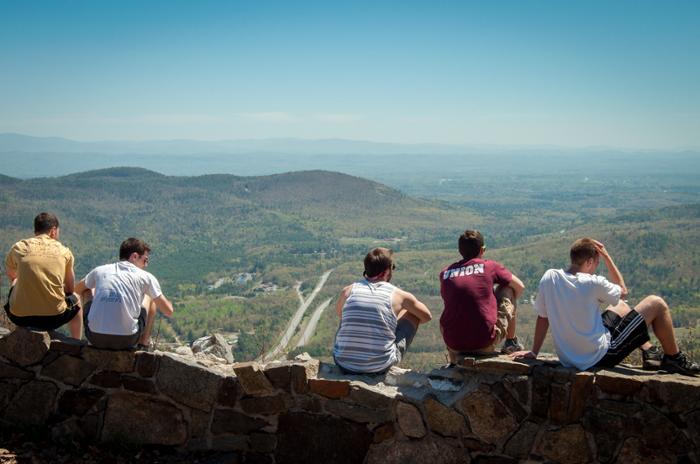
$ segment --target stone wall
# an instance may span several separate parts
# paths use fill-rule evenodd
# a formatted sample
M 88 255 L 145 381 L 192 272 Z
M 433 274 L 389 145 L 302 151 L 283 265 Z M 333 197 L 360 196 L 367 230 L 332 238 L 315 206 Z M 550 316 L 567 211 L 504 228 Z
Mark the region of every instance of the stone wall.
M 504 358 L 466 359 L 462 368 L 438 369 L 426 375 L 394 368 L 385 376 L 343 376 L 332 366 L 307 357 L 287 362 L 266 364 L 242 363 L 209 369 L 168 353 L 102 351 L 75 342 L 50 340 L 47 334 L 20 329 L 0 339 L 0 420 L 5 427 L 38 427 L 48 431 L 55 440 L 167 445 L 186 450 L 231 450 L 237 452 L 243 462 L 423 463 L 466 462 L 507 463 L 520 461 L 541 462 L 698 462 L 700 443 L 700 379 L 669 375 L 649 375 L 630 369 L 578 372 L 545 362 L 516 363 Z

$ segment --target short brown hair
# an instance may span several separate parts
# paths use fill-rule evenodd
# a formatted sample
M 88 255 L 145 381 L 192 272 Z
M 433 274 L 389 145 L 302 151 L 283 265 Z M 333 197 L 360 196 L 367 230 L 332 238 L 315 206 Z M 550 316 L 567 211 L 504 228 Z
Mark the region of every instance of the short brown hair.
M 34 220 L 34 230 L 35 234 L 40 234 L 49 232 L 54 227 L 59 228 L 59 222 L 57 216 L 51 213 L 46 212 L 42 212 L 36 216 Z
M 378 247 L 371 250 L 364 258 L 364 276 L 370 278 L 375 277 L 393 266 L 393 250 L 386 248 Z
M 595 258 L 598 254 L 594 240 L 588 237 L 587 237 L 576 240 L 572 245 L 570 251 L 570 255 L 571 263 L 579 266 L 585 263 L 589 259 Z
M 467 230 L 459 237 L 458 244 L 459 251 L 463 258 L 468 260 L 477 257 L 484 245 L 483 235 L 477 230 Z
M 120 255 L 120 260 L 128 260 L 132 253 L 136 252 L 140 256 L 144 255 L 147 252 L 151 251 L 149 245 L 142 240 L 135 238 L 128 238 L 121 243 L 119 257 Z

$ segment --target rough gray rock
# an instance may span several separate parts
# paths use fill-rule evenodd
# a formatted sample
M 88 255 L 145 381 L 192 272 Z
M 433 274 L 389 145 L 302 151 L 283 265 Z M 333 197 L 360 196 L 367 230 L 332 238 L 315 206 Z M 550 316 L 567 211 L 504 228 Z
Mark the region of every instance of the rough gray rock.
M 277 462 L 292 463 L 299 463 L 320 462 L 341 464 L 362 462 L 372 441 L 372 434 L 366 427 L 336 418 L 302 413 L 290 413 L 280 415 L 278 430 L 278 443 L 275 456 Z M 329 445 L 320 447 L 318 443 L 324 443 Z
M 145 444 L 159 444 L 173 446 L 183 444 L 187 438 L 187 429 L 181 411 L 170 404 L 158 399 L 142 396 L 127 392 L 115 392 L 109 399 L 105 416 L 102 440 L 107 442 Z
M 468 456 L 462 451 L 446 440 L 435 437 L 436 438 L 421 440 L 413 440 L 404 442 L 394 441 L 388 441 L 372 446 L 368 454 L 365 462 L 369 464 L 401 464 L 405 463 L 426 464 L 461 464 L 470 462 Z
M 191 347 L 192 351 L 196 356 L 199 353 L 210 354 L 223 359 L 229 364 L 234 362 L 234 359 L 231 348 L 223 336 L 219 334 L 212 334 L 198 339 L 193 342 Z
M 3 415 L 5 420 L 15 425 L 26 426 L 44 426 L 54 408 L 56 398 L 58 389 L 52 382 L 34 381 L 30 381 L 19 389 L 19 391 L 9 403 Z
M 426 430 L 420 413 L 416 407 L 406 402 L 397 402 L 397 413 L 398 423 L 401 430 L 407 437 L 414 438 L 423 438 L 426 434 Z
M 209 411 L 216 402 L 223 377 L 211 371 L 194 364 L 190 364 L 166 354 L 162 356 L 156 378 L 156 382 L 158 389 L 176 401 L 191 407 L 205 411 Z
M 45 332 L 39 332 L 28 330 L 24 328 L 17 328 L 16 330 L 0 339 L 0 355 L 21 366 L 27 366 L 35 364 L 41 361 L 49 350 L 50 344 L 50 336 Z
M 261 365 L 256 362 L 237 363 L 233 368 L 242 388 L 246 394 L 251 395 L 265 396 L 274 393 L 274 388 L 266 376 Z

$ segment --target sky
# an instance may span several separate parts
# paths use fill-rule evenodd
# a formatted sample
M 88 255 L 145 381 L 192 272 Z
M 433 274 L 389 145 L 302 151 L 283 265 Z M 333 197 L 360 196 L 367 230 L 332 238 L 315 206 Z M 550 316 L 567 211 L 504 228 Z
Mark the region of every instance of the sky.
M 697 149 L 700 145 L 700 1 L 556 1 L 534 0 L 496 1 L 180 1 L 64 1 L 0 0 L 0 131 L 88 140 L 312 138 L 337 138 L 399 143 L 591 146 L 649 149 Z

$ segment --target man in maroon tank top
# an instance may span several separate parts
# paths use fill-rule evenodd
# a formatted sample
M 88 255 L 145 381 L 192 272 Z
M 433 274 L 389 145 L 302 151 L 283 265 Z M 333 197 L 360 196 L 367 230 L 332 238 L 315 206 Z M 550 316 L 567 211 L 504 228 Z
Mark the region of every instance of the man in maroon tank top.
M 498 344 L 505 339 L 501 352 L 509 353 L 523 349 L 516 338 L 515 315 L 517 299 L 523 293 L 524 285 L 520 280 L 501 264 L 495 261 L 483 259 L 485 249 L 483 235 L 477 230 L 467 230 L 459 238 L 459 250 L 463 259 L 450 265 L 440 273 L 441 293 L 444 303 L 444 309 L 440 321 L 441 331 L 450 356 L 450 362 L 454 363 L 460 353 L 487 353 L 495 351 Z

